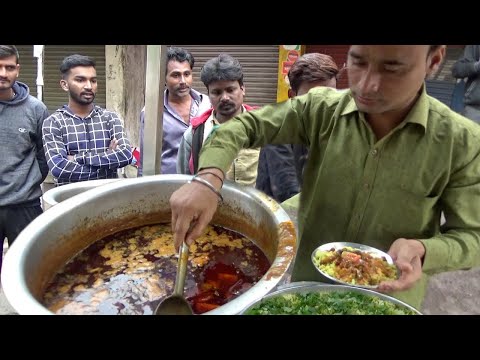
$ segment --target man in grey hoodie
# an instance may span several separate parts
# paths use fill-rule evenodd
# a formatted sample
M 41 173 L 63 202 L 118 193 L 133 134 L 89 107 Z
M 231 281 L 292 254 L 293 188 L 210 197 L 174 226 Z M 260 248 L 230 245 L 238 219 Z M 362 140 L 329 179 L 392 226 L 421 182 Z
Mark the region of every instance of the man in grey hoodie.
M 35 218 L 42 213 L 40 198 L 42 194 L 41 185 L 48 173 L 48 169 L 42 143 L 42 126 L 44 119 L 48 117 L 48 110 L 44 104 L 29 94 L 29 89 L 26 84 L 16 81 L 19 74 L 19 53 L 14 45 L 0 45 L 0 151 L 2 158 L 0 162 L 0 245 L 7 238 L 10 246 L 21 231 Z M 2 249 L 0 249 L 0 269 L 2 257 Z
M 456 78 L 467 78 L 465 87 L 464 102 L 465 106 L 462 115 L 480 124 L 480 45 L 466 45 L 463 56 L 452 66 L 452 75 Z

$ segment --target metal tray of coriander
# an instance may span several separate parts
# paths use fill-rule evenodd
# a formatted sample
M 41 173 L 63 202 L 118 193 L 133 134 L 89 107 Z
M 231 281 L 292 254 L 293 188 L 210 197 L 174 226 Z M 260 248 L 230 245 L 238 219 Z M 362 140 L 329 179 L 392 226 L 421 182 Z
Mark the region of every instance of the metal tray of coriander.
M 368 289 L 376 289 L 382 281 L 398 280 L 400 273 L 389 254 L 368 245 L 348 242 L 331 242 L 318 247 L 311 253 L 311 260 L 314 266 L 324 279 L 321 280 L 327 283 L 334 283 Z
M 294 282 L 284 286 L 251 304 L 242 311 L 239 315 L 422 315 L 417 309 L 395 298 L 367 289 L 344 285 L 336 285 L 317 282 Z

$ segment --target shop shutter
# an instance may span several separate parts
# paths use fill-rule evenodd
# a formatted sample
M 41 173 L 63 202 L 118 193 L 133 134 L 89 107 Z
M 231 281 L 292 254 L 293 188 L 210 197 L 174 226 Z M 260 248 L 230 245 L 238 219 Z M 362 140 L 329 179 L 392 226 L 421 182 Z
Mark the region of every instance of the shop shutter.
M 278 61 L 278 45 L 174 45 L 185 48 L 193 54 L 195 61 L 193 72 L 194 79 L 193 88 L 207 95 L 207 91 L 200 79 L 200 71 L 205 62 L 221 53 L 226 53 L 236 58 L 242 66 L 244 74 L 244 82 L 246 89 L 245 103 L 254 106 L 261 106 L 276 102 Z
M 347 62 L 347 56 L 350 45 L 306 45 L 306 53 L 311 53 L 316 52 L 321 53 L 332 56 L 332 57 L 341 70 Z M 343 89 L 348 88 L 348 79 L 346 71 L 341 71 L 338 78 L 337 89 Z
M 95 59 L 98 82 L 98 88 L 95 103 L 104 108 L 106 104 L 106 87 L 105 64 L 105 45 L 46 45 L 44 49 L 44 102 L 51 113 L 63 105 L 68 103 L 68 94 L 62 90 L 59 83 L 61 76 L 59 69 L 61 63 L 66 56 L 74 54 L 79 54 L 89 56 Z
M 19 53 L 20 72 L 19 74 L 18 81 L 22 82 L 28 85 L 31 95 L 36 97 L 37 95 L 36 81 L 37 73 L 37 59 L 33 55 L 33 51 L 34 45 L 15 45 Z
M 446 105 L 450 107 L 452 103 L 453 92 L 455 87 L 455 83 L 451 82 L 442 81 L 436 80 L 426 80 L 426 90 L 428 94 L 442 102 Z

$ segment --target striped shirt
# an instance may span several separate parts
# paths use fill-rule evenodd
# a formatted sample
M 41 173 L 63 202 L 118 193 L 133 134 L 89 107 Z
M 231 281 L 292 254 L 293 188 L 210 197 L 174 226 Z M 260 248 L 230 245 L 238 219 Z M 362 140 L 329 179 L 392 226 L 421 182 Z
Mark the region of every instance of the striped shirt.
M 98 106 L 94 106 L 92 112 L 84 118 L 75 115 L 65 104 L 44 121 L 42 131 L 44 148 L 49 168 L 58 185 L 75 182 L 89 180 L 111 178 L 117 178 L 117 169 L 130 164 L 132 157 L 132 149 L 124 130 L 123 122 L 116 113 L 109 111 Z M 119 141 L 115 150 L 109 150 L 110 141 L 115 138 Z M 69 155 L 73 156 L 72 160 L 67 159 Z

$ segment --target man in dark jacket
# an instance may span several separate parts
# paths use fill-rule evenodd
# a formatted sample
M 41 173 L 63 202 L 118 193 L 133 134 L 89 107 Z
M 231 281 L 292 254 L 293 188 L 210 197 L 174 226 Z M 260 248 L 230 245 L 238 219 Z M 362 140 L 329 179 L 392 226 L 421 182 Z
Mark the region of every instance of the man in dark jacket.
M 296 144 L 292 145 L 267 145 L 262 148 L 260 152 L 258 174 L 256 188 L 264 192 L 278 201 L 282 202 L 292 197 L 300 192 L 303 181 L 303 171 L 308 155 L 308 148 L 302 144 Z M 336 87 L 336 77 L 339 71 L 337 66 L 333 59 L 328 55 L 317 53 L 308 53 L 298 58 L 289 71 L 288 76 L 290 85 L 289 98 L 299 95 L 305 94 L 313 87 L 321 86 Z
M 456 78 L 467 78 L 465 86 L 464 103 L 465 106 L 462 115 L 480 124 L 480 45 L 466 45 L 463 56 L 452 66 L 452 75 Z
M 26 84 L 16 81 L 19 74 L 19 53 L 14 45 L 0 45 L 0 150 L 2 157 L 0 164 L 0 245 L 0 269 L 1 265 L 4 238 L 6 237 L 10 246 L 20 232 L 35 218 L 42 213 L 40 198 L 42 194 L 41 185 L 48 173 L 48 168 L 43 150 L 41 129 L 43 121 L 49 115 L 46 106 L 40 101 L 29 94 L 29 89 Z

